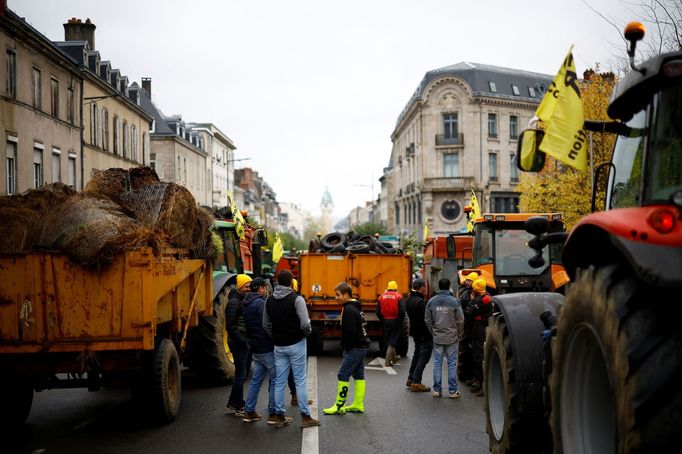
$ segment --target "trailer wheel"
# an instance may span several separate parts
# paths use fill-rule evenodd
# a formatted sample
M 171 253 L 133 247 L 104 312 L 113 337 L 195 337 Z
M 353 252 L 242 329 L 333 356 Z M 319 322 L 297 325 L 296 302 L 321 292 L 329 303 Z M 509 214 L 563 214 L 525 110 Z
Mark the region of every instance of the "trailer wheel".
M 403 322 L 397 344 L 396 345 L 396 354 L 402 357 L 406 357 L 408 352 L 409 346 L 409 321 L 407 316 L 403 318 Z
M 682 431 L 682 390 L 679 385 L 682 374 L 682 331 L 678 328 L 682 310 L 678 304 L 680 288 L 665 289 L 647 286 L 637 279 L 629 269 L 618 264 L 598 268 L 578 269 L 575 282 L 567 289 L 565 303 L 560 313 L 552 349 L 554 367 L 549 379 L 552 404 L 551 423 L 555 453 L 612 452 L 672 452 L 679 448 L 679 436 Z
M 200 317 L 199 324 L 191 333 L 189 346 L 190 368 L 204 378 L 210 381 L 217 381 L 232 380 L 234 376 L 234 360 L 228 345 L 228 337 L 226 325 L 227 290 L 223 290 L 216 296 L 214 314 L 210 316 Z
M 0 408 L 3 408 L 0 412 L 0 426 L 5 427 L 23 424 L 29 415 L 32 404 L 34 392 L 32 386 L 24 383 L 19 378 L 0 381 Z
M 323 353 L 324 349 L 324 332 L 323 327 L 313 323 L 311 332 L 307 339 L 307 351 L 309 355 L 319 355 Z
M 181 396 L 181 384 L 180 365 L 178 355 L 175 347 L 170 339 L 163 338 L 154 353 L 152 377 L 152 406 L 153 416 L 158 420 L 165 423 L 172 422 L 177 414 L 179 408 Z

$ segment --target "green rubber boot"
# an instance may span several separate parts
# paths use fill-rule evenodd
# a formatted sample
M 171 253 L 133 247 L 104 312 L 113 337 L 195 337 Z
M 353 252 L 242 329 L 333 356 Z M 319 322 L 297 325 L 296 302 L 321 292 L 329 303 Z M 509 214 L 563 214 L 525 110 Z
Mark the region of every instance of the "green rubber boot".
M 366 386 L 365 380 L 364 379 L 360 380 L 354 380 L 355 386 L 354 393 L 354 397 L 352 405 L 344 407 L 345 412 L 351 412 L 364 413 L 365 410 L 364 405 L 364 401 Z
M 333 415 L 337 414 L 342 415 L 346 412 L 344 404 L 345 405 L 349 389 L 349 381 L 338 381 L 337 394 L 336 402 L 330 407 L 322 410 L 324 414 Z

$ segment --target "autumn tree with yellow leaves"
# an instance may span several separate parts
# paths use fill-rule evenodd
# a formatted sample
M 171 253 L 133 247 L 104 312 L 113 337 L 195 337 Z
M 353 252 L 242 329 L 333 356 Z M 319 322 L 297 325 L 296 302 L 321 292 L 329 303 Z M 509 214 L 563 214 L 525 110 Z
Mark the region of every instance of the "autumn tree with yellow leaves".
M 558 212 L 564 215 L 566 229 L 572 228 L 579 219 L 591 212 L 591 171 L 579 171 L 547 155 L 544 169 L 537 173 L 522 173 L 518 189 L 521 193 L 519 206 L 520 212 Z M 606 111 L 615 82 L 613 73 L 599 73 L 588 69 L 580 83 L 582 107 L 585 119 L 609 121 Z M 592 156 L 594 168 L 610 160 L 615 141 L 614 134 L 588 132 L 592 137 Z M 603 206 L 606 178 L 600 178 L 597 189 L 597 206 Z

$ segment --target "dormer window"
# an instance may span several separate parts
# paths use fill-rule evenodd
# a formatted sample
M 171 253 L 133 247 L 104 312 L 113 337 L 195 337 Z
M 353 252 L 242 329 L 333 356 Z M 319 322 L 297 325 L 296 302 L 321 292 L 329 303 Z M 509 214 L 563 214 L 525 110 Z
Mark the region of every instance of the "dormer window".
M 497 92 L 496 85 L 494 82 L 490 81 L 489 82 L 489 87 L 491 92 L 495 93 Z
M 536 93 L 534 87 L 528 87 L 528 89 L 530 97 L 536 97 Z
M 514 85 L 512 85 L 512 91 L 514 95 L 519 96 L 520 94 L 520 92 L 518 86 Z

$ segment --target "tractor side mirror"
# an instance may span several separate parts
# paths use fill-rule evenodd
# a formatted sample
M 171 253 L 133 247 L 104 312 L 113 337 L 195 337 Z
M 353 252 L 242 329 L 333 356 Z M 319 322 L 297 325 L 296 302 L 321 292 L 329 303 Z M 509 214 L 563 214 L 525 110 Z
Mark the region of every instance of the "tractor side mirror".
M 529 233 L 533 235 L 538 236 L 545 233 L 549 231 L 549 221 L 547 218 L 539 216 L 535 216 L 527 219 L 524 223 L 524 229 Z

